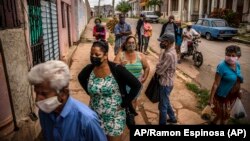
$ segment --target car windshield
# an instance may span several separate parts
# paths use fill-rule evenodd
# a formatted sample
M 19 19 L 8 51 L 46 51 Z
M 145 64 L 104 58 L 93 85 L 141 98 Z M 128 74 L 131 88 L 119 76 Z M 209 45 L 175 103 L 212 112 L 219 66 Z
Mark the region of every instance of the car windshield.
M 155 13 L 153 12 L 147 12 L 147 15 L 155 15 Z
M 212 21 L 212 26 L 215 27 L 224 27 L 228 26 L 227 22 L 223 20 L 214 20 L 216 21 Z

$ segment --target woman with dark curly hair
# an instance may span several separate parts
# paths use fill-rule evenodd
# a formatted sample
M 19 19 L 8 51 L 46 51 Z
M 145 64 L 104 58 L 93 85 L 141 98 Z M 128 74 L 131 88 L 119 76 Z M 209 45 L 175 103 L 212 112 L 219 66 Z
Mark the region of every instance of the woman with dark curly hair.
M 104 26 L 102 25 L 101 24 L 101 19 L 98 18 L 94 20 L 95 24 L 95 25 L 93 29 L 93 35 L 96 39 L 97 40 L 101 40 L 99 39 L 105 40 L 106 38 L 106 31 Z
M 238 61 L 239 57 L 241 56 L 240 47 L 233 45 L 231 45 L 226 48 L 225 55 L 225 60 L 221 61 L 217 67 L 215 78 L 211 92 L 210 99 L 210 104 L 214 111 L 216 115 L 217 116 L 213 119 L 212 124 L 217 124 L 218 120 L 220 125 L 221 124 L 226 124 L 227 120 L 230 118 L 230 112 L 233 105 L 235 101 L 238 97 L 241 98 L 240 91 L 240 83 L 243 83 L 243 77 L 241 73 L 241 69 L 240 65 Z
M 101 126 L 106 134 L 109 141 L 121 141 L 121 136 L 126 126 L 126 117 L 125 108 L 129 108 L 134 111 L 131 103 L 141 88 L 141 84 L 127 69 L 108 60 L 108 52 L 109 48 L 107 42 L 97 40 L 99 41 L 94 42 L 91 48 L 90 57 L 91 64 L 85 66 L 78 76 L 78 79 L 81 85 L 90 97 L 90 107 L 97 113 L 100 118 L 101 122 Z M 128 92 L 126 90 L 126 86 L 128 86 L 132 89 Z

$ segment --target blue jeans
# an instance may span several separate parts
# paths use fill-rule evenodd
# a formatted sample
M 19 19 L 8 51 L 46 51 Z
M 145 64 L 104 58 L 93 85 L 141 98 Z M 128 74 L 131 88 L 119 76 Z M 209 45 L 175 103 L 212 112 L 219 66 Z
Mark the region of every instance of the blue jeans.
M 173 88 L 173 86 L 161 86 L 160 89 L 160 99 L 158 107 L 159 111 L 159 125 L 166 125 L 167 121 L 166 122 L 167 118 L 167 114 L 169 116 L 170 120 L 176 120 L 176 118 L 174 112 L 170 103 L 169 97 L 171 92 Z

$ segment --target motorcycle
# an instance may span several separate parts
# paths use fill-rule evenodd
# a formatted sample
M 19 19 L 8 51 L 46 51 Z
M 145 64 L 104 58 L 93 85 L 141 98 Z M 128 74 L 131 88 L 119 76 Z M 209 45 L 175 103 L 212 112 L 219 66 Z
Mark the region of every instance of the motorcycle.
M 199 68 L 203 63 L 203 57 L 202 53 L 198 51 L 198 47 L 200 42 L 202 41 L 198 40 L 201 38 L 196 36 L 191 40 L 193 41 L 189 41 L 188 44 L 188 51 L 185 53 L 181 53 L 181 59 L 184 59 L 182 58 L 192 56 L 193 62 L 194 60 L 194 65 Z

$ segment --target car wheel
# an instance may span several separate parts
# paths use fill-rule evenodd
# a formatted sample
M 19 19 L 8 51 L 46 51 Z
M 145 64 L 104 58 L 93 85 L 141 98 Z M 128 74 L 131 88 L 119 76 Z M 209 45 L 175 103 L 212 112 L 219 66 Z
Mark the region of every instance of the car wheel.
M 210 33 L 206 33 L 206 38 L 207 40 L 211 40 L 212 38 L 211 34 Z

